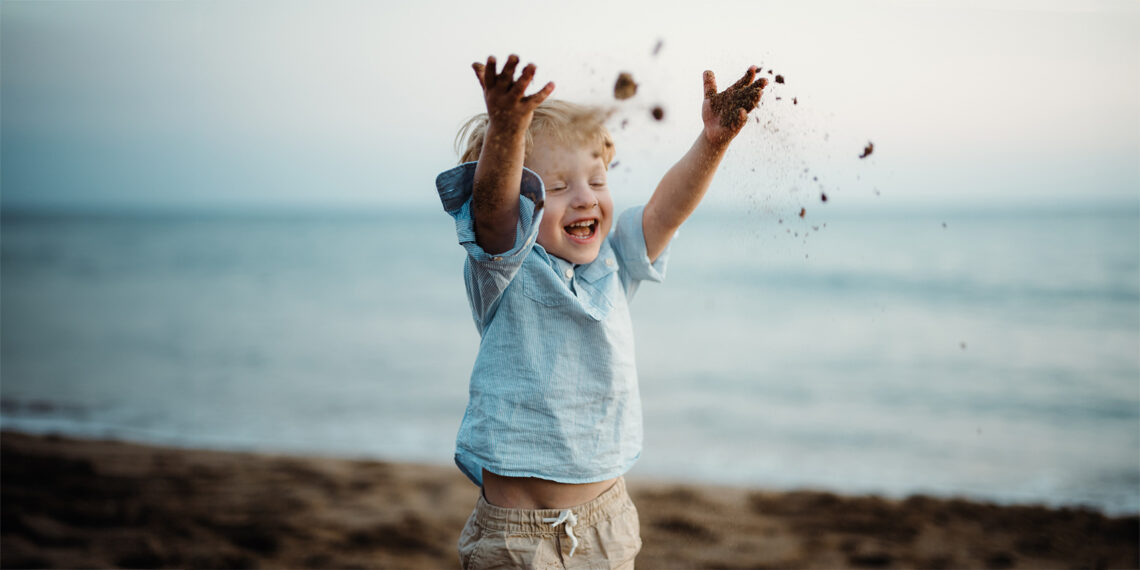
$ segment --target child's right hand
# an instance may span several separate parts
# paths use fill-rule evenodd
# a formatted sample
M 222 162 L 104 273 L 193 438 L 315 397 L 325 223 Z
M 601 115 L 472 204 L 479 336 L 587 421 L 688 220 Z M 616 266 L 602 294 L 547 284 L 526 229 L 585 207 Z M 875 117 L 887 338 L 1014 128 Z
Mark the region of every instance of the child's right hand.
M 536 68 L 533 63 L 526 65 L 517 80 L 513 78 L 519 59 L 517 55 L 511 54 L 500 73 L 496 73 L 496 61 L 494 56 L 489 56 L 485 65 L 476 61 L 472 66 L 483 90 L 490 124 L 497 128 L 518 128 L 524 131 L 529 125 L 534 109 L 550 95 L 554 88 L 553 82 L 549 82 L 539 91 L 526 97 L 525 92 L 534 76 Z
M 509 250 L 514 242 L 519 212 L 520 188 L 525 158 L 525 136 L 531 122 L 535 108 L 547 98 L 554 89 L 554 83 L 548 83 L 538 92 L 528 96 L 525 92 L 535 74 L 535 66 L 528 63 L 516 81 L 514 75 L 519 59 L 516 55 L 510 55 L 501 73 L 496 73 L 496 62 L 494 56 L 488 57 L 486 65 L 475 62 L 473 68 L 483 90 L 488 116 L 488 122 L 473 181 L 472 212 L 475 227 L 476 243 L 489 254 L 500 253 Z

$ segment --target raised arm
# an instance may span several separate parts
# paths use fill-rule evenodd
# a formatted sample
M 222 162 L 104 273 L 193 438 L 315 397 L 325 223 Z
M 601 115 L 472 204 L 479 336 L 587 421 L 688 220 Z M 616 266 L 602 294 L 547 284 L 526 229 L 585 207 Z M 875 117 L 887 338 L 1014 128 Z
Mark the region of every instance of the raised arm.
M 526 65 L 516 81 L 514 75 L 519 59 L 517 55 L 510 55 L 501 72 L 496 74 L 496 59 L 490 56 L 485 65 L 477 62 L 472 66 L 483 90 L 489 120 L 474 177 L 472 207 L 477 244 L 488 253 L 502 253 L 513 247 L 519 212 L 519 196 L 525 152 L 525 135 L 533 116 L 533 111 L 554 89 L 554 83 L 548 83 L 538 92 L 526 97 L 525 92 L 535 73 L 534 63 Z
M 746 124 L 749 112 L 756 107 L 767 81 L 763 78 L 756 80 L 757 68 L 752 65 L 740 80 L 723 92 L 717 93 L 715 77 L 712 71 L 704 71 L 704 101 L 702 107 L 703 131 L 689 151 L 666 173 L 643 211 L 642 225 L 649 259 L 653 261 L 664 251 L 675 232 L 696 208 L 708 188 L 729 144 Z

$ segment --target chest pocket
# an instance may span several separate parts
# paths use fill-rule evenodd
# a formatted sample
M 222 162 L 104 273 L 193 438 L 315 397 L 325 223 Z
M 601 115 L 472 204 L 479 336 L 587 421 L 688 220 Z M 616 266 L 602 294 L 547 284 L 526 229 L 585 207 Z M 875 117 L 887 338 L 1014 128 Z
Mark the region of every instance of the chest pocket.
M 517 278 L 517 282 L 524 296 L 544 306 L 553 307 L 572 304 L 578 302 L 570 290 L 548 266 L 535 264 L 529 267 L 524 265 Z
M 617 300 L 624 300 L 623 294 L 616 268 L 604 266 L 600 268 L 593 265 L 581 269 L 575 279 L 576 295 L 549 266 L 530 267 L 520 273 L 515 280 L 522 294 L 529 300 L 549 308 L 559 308 L 562 312 L 588 317 L 598 321 L 604 320 L 614 307 Z
M 602 272 L 588 277 L 595 278 L 589 281 L 585 275 L 578 285 L 580 296 L 579 300 L 584 311 L 592 318 L 599 321 L 604 320 L 615 306 L 615 301 L 624 300 L 621 290 L 620 282 L 616 272 Z

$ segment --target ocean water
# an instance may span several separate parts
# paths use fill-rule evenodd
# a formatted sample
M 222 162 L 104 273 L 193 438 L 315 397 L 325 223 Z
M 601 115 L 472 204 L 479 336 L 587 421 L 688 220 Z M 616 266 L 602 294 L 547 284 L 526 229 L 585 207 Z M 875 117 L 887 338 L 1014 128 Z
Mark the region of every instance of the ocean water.
M 646 448 L 631 476 L 788 489 L 807 488 L 898 496 L 920 493 L 1017 503 L 1091 506 L 1114 514 L 1140 511 L 1140 213 L 1130 208 L 1083 211 L 875 212 L 796 215 L 699 211 L 674 241 L 666 284 L 643 286 L 633 304 L 646 427 Z M 169 445 L 311 453 L 449 464 L 477 343 L 461 280 L 462 255 L 451 222 L 442 212 L 416 210 L 373 214 L 237 215 L 5 215 L 2 222 L 0 424 L 4 429 L 136 440 Z

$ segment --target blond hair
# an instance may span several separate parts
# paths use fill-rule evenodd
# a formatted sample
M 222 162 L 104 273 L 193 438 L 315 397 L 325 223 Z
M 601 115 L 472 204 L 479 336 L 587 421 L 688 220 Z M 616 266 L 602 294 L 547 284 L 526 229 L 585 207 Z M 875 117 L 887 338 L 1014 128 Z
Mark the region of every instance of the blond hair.
M 565 144 L 579 144 L 589 147 L 594 147 L 608 169 L 616 153 L 611 135 L 604 125 L 609 113 L 602 108 L 586 106 L 559 100 L 547 99 L 535 109 L 531 123 L 525 135 L 525 157 L 529 157 L 533 149 L 535 134 L 548 135 Z M 455 147 L 461 163 L 479 160 L 489 119 L 485 112 L 468 119 L 456 136 Z

